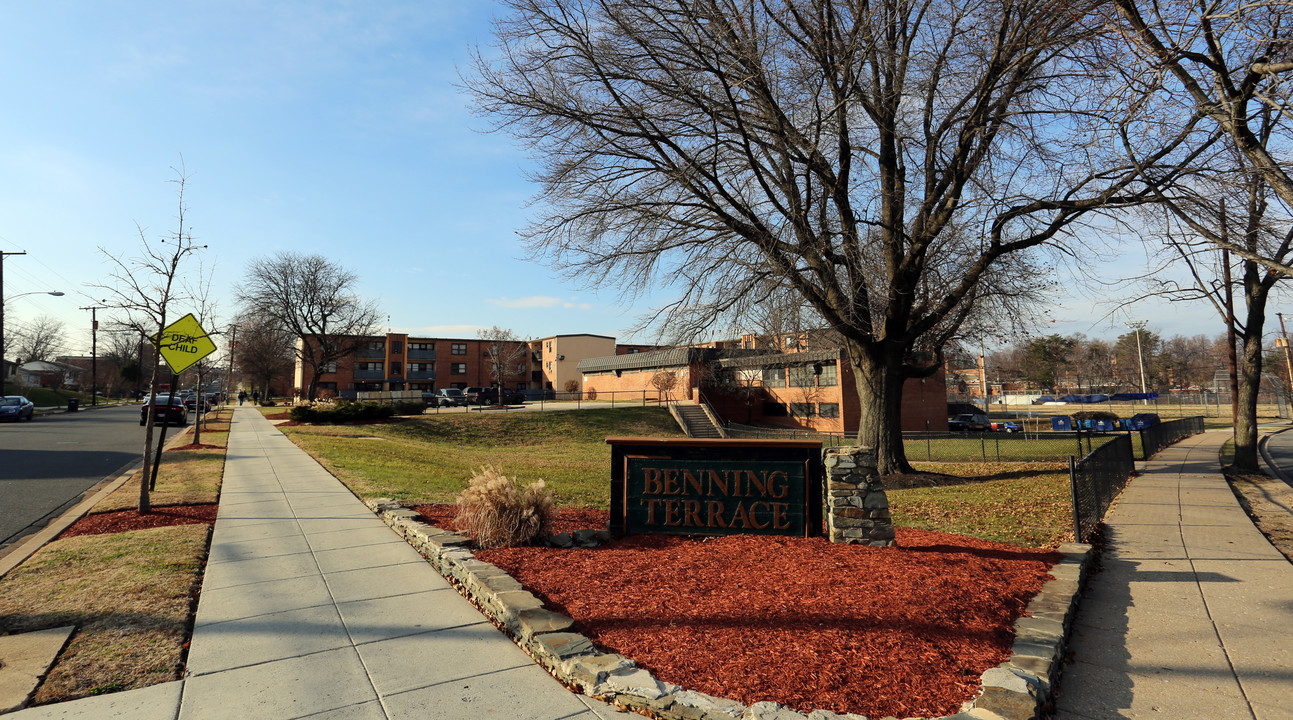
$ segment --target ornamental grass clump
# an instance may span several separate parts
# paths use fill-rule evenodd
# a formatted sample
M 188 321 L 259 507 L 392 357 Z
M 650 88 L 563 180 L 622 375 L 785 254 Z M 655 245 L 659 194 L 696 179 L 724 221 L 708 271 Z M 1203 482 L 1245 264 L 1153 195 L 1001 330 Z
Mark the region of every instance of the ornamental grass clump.
M 481 550 L 530 544 L 547 533 L 551 522 L 553 498 L 542 479 L 522 487 L 515 478 L 509 478 L 490 466 L 483 466 L 479 472 L 474 471 L 468 486 L 458 497 L 457 527 L 472 535 Z

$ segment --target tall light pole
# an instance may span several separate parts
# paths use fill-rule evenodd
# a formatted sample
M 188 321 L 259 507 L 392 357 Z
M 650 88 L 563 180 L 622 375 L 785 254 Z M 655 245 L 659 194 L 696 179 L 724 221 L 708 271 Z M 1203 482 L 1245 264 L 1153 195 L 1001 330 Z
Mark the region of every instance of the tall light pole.
M 1146 325 L 1148 321 L 1134 321 L 1126 323 L 1127 327 L 1132 328 L 1135 332 L 1138 356 L 1138 360 L 1141 384 L 1141 394 L 1147 394 L 1146 383 L 1143 361 L 1143 355 L 1140 334 Z M 1148 400 L 1146 398 L 1143 403 L 1148 404 Z
M 4 395 L 4 384 L 7 380 L 8 375 L 7 366 L 4 359 L 5 353 L 4 306 L 5 300 L 3 294 L 3 260 L 6 255 L 26 255 L 25 251 L 11 252 L 0 251 L 0 395 Z M 54 296 L 64 296 L 62 291 L 34 291 L 33 292 L 21 293 L 12 297 L 11 299 L 37 294 L 46 294 Z

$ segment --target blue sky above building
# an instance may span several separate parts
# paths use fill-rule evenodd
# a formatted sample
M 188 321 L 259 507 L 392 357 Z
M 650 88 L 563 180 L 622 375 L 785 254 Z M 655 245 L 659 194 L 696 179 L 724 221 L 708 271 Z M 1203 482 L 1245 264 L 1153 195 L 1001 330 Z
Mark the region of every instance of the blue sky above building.
M 175 231 L 176 202 L 173 166 L 187 168 L 189 217 L 206 266 L 213 266 L 220 313 L 227 320 L 235 310 L 230 290 L 251 258 L 281 250 L 324 254 L 359 273 L 362 293 L 378 299 L 392 329 L 426 335 L 471 337 L 478 328 L 499 325 L 533 338 L 558 333 L 595 333 L 630 340 L 625 332 L 653 303 L 623 306 L 617 293 L 593 293 L 526 259 L 516 237 L 536 188 L 525 178 L 526 153 L 506 136 L 486 133 L 488 122 L 473 116 L 457 81 L 475 45 L 487 46 L 495 3 L 482 1 L 310 2 L 48 1 L 0 4 L 0 250 L 28 252 L 5 262 L 5 295 L 60 289 L 66 297 L 27 296 L 8 306 L 9 325 L 47 314 L 66 321 L 71 351 L 88 351 L 89 312 L 77 311 L 104 296 L 92 287 L 110 268 L 100 249 L 121 257 L 138 253 L 140 229 L 154 240 Z M 1087 298 L 1057 298 L 1053 331 L 1111 337 L 1123 331 L 1124 313 L 1104 319 Z M 1222 327 L 1207 308 L 1155 307 L 1153 314 L 1134 313 L 1162 334 L 1219 334 Z

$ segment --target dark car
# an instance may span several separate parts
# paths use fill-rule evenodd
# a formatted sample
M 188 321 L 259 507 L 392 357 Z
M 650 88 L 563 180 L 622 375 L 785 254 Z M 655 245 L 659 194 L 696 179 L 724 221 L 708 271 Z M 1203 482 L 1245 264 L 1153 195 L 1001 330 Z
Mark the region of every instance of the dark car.
M 522 404 L 526 401 L 524 395 L 519 392 L 505 388 L 501 389 L 493 387 L 468 387 L 462 391 L 467 398 L 469 404 L 484 405 L 493 405 L 502 404 L 507 405 Z
M 203 396 L 195 395 L 188 395 L 183 398 L 183 403 L 190 412 L 206 412 L 208 409 L 206 400 Z
M 461 389 L 455 388 L 443 388 L 430 393 L 423 393 L 423 397 L 424 401 L 428 406 L 441 407 L 464 406 L 468 404 L 467 398 Z
M 989 419 L 986 415 L 975 413 L 964 413 L 956 416 L 948 421 L 949 430 L 962 432 L 969 431 L 988 431 L 991 427 L 991 423 Z
M 141 408 L 140 426 L 147 425 L 147 419 L 150 412 L 154 412 L 154 423 L 168 422 L 172 426 L 185 426 L 188 421 L 188 410 L 185 406 L 182 398 L 178 395 L 171 397 L 163 395 L 150 397 Z M 169 415 L 169 421 L 165 420 Z
M 24 420 L 31 421 L 34 417 L 34 404 L 25 397 L 21 396 L 5 396 L 0 398 L 0 421 L 15 421 Z

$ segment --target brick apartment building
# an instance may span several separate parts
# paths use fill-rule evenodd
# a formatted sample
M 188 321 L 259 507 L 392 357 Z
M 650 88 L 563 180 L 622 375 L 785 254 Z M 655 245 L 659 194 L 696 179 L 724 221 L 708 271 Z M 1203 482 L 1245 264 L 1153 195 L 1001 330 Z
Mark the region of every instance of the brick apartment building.
M 582 379 L 576 367 L 582 359 L 593 356 L 635 352 L 651 346 L 617 346 L 614 337 L 585 334 L 558 335 L 519 343 L 496 343 L 492 340 L 421 337 L 400 333 L 359 337 L 354 354 L 339 360 L 320 374 L 318 388 L 320 397 L 353 397 L 358 392 L 429 391 L 440 388 L 490 386 L 496 384 L 495 363 L 503 362 L 503 386 L 524 391 L 563 390 L 573 380 L 575 391 L 582 390 Z M 310 369 L 298 359 L 295 366 L 294 386 L 303 391 L 310 382 Z
M 580 363 L 585 393 L 630 398 L 636 394 L 664 400 L 707 402 L 719 417 L 732 422 L 831 432 L 857 432 L 861 406 L 854 390 L 853 369 L 840 349 L 799 350 L 796 343 L 789 352 L 753 348 L 757 344 L 746 338 L 742 342 L 714 343 L 720 347 L 666 349 L 621 356 L 591 358 Z M 948 430 L 945 380 L 941 369 L 929 378 L 907 380 L 903 388 L 902 430 Z M 663 383 L 655 379 L 662 374 L 673 378 Z M 673 388 L 663 393 L 660 386 L 671 384 Z

